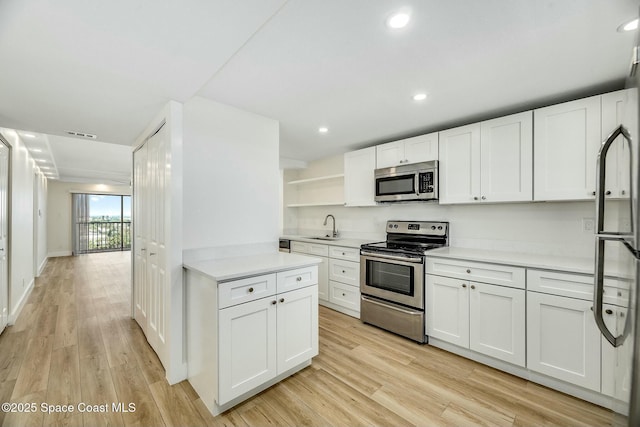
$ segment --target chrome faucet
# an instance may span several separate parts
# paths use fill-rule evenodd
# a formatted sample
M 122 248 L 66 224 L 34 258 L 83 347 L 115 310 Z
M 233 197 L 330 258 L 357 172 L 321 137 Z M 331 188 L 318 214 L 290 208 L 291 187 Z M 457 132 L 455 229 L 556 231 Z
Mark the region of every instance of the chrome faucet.
M 331 214 L 329 214 L 325 217 L 323 225 L 327 226 L 327 221 L 329 217 L 331 217 L 333 221 L 332 236 L 332 237 L 336 238 L 338 235 L 338 231 L 336 230 L 335 221 L 335 217 Z

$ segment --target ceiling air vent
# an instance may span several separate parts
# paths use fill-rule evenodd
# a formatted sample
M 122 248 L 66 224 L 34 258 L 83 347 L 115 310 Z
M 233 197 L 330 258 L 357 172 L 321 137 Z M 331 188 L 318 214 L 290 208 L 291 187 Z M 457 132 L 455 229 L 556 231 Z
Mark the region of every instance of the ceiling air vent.
M 91 139 L 96 139 L 97 137 L 96 135 L 87 133 L 72 131 L 64 131 L 68 134 L 74 136 Z

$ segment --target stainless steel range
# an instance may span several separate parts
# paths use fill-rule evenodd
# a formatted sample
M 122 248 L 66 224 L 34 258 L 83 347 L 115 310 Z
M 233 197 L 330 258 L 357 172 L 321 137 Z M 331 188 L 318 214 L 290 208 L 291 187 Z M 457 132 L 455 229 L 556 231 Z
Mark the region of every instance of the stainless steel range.
M 424 270 L 426 254 L 428 250 L 448 245 L 449 222 L 399 221 L 387 221 L 387 240 L 382 242 L 361 245 L 360 279 L 361 301 L 361 321 L 368 323 L 401 335 L 421 343 L 425 343 L 425 274 Z

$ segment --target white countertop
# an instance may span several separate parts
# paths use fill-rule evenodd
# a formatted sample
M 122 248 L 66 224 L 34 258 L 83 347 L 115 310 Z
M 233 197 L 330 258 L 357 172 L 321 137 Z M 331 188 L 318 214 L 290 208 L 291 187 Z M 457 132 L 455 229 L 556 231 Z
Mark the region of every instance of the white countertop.
M 303 267 L 319 264 L 322 260 L 318 258 L 306 255 L 275 252 L 266 253 L 215 259 L 187 262 L 183 263 L 183 267 L 189 270 L 193 270 L 205 275 L 218 282 L 222 282 L 236 279 Z
M 535 268 L 551 270 L 557 270 L 576 273 L 590 274 L 594 274 L 595 262 L 595 257 L 574 257 L 523 253 L 452 247 L 444 247 L 428 251 L 428 256 L 432 257 L 458 259 L 481 262 L 510 265 L 531 268 Z M 609 262 L 605 271 L 609 275 L 618 275 L 623 269 L 614 262 Z
M 333 240 L 313 239 L 308 236 L 292 235 L 284 235 L 280 238 L 287 239 L 297 241 L 328 245 L 335 246 L 355 248 L 359 249 L 362 244 L 370 243 L 380 241 L 385 239 L 364 239 L 342 238 L 337 238 Z

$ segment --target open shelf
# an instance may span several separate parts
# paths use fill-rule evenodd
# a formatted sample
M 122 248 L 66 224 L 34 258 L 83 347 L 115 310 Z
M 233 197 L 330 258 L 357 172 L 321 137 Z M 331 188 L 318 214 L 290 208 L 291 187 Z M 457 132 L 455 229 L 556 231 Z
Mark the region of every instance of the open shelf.
M 329 175 L 317 177 L 298 180 L 290 181 L 287 183 L 290 185 L 294 185 L 310 183 L 328 180 L 344 178 L 344 174 L 336 174 L 332 175 Z

